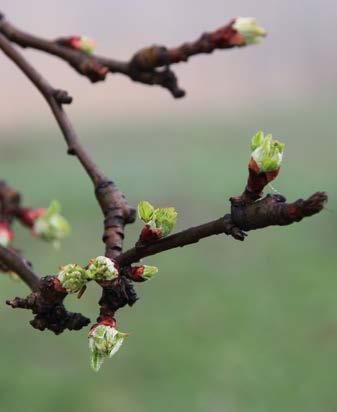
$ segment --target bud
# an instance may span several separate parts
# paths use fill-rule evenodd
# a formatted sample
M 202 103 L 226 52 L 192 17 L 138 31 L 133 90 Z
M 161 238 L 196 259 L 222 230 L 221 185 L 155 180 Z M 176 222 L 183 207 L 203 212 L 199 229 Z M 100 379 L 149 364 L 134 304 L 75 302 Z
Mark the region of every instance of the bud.
M 18 216 L 22 224 L 31 228 L 33 227 L 35 222 L 38 218 L 43 216 L 47 213 L 47 209 L 41 208 L 37 209 L 27 208 L 22 208 L 19 212 Z
M 9 245 L 12 241 L 14 237 L 14 232 L 10 230 L 9 224 L 7 222 L 3 221 L 1 222 L 0 223 L 0 245 L 6 247 L 10 246 Z
M 169 234 L 172 230 L 176 223 L 177 213 L 173 207 L 165 208 L 159 208 L 155 209 L 148 201 L 143 201 L 138 204 L 138 212 L 139 216 L 146 224 L 141 233 L 140 237 L 141 241 L 146 242 L 152 241 L 161 237 Z
M 252 138 L 251 145 L 252 152 L 249 167 L 251 169 L 257 173 L 261 173 L 276 172 L 280 167 L 282 161 L 283 153 L 285 145 L 278 141 L 273 139 L 271 133 L 264 136 L 263 132 L 260 131 Z
M 114 262 L 110 259 L 104 256 L 99 256 L 89 261 L 89 265 L 87 269 L 87 275 L 90 279 L 98 281 L 115 279 L 119 273 L 116 267 Z
M 79 292 L 88 281 L 89 280 L 87 274 L 86 270 L 80 266 L 76 264 L 69 264 L 59 268 L 61 269 L 57 277 L 60 282 L 62 287 L 69 293 L 75 293 Z
M 150 280 L 157 272 L 158 274 L 158 268 L 153 266 L 141 265 L 143 266 L 136 266 L 131 268 L 132 279 L 135 281 L 139 281 L 139 282 L 147 280 Z
M 239 17 L 235 19 L 232 27 L 242 36 L 246 45 L 253 44 L 257 44 L 261 42 L 261 37 L 266 37 L 267 33 L 263 28 L 258 26 L 255 18 L 246 17 Z
M 93 371 L 98 372 L 105 358 L 111 358 L 120 348 L 127 334 L 117 331 L 114 326 L 114 323 L 108 324 L 106 322 L 102 322 L 95 325 L 90 329 L 88 337 L 89 339 L 89 348 L 91 352 L 91 357 L 90 361 L 91 367 Z
M 140 237 L 140 241 L 143 243 L 149 243 L 154 241 L 162 237 L 162 232 L 160 228 L 152 227 L 149 225 L 145 225 L 141 232 Z
M 97 46 L 96 42 L 92 39 L 88 37 L 84 36 L 72 36 L 68 38 L 68 42 L 69 46 L 77 50 L 79 50 L 88 55 L 92 55 L 94 50 Z
M 33 231 L 34 235 L 36 235 L 49 242 L 52 242 L 55 246 L 59 246 L 59 241 L 69 234 L 70 230 L 70 227 L 66 219 L 60 214 L 61 207 L 58 201 L 53 201 L 48 208 L 44 214 L 36 219 L 33 226 Z

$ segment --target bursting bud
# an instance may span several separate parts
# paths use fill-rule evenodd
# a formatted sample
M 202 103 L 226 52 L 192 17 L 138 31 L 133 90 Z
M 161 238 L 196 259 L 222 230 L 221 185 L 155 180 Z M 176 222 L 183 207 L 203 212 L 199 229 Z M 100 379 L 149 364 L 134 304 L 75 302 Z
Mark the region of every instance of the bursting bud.
M 148 201 L 143 201 L 138 204 L 138 213 L 140 218 L 146 225 L 143 229 L 141 235 L 141 240 L 145 242 L 153 240 L 167 235 L 171 232 L 174 227 L 176 223 L 177 213 L 173 207 L 165 208 L 159 208 L 155 209 Z
M 88 37 L 84 36 L 72 36 L 68 38 L 68 40 L 69 46 L 77 50 L 81 51 L 89 56 L 93 54 L 93 52 L 97 45 L 96 42 L 92 39 Z
M 105 358 L 111 358 L 120 348 L 127 334 L 119 332 L 115 327 L 115 322 L 113 321 L 110 322 L 104 321 L 93 326 L 90 330 L 88 335 L 89 343 L 89 348 L 91 352 L 90 364 L 93 371 L 98 372 Z
M 255 18 L 247 17 L 239 17 L 235 19 L 235 20 L 232 26 L 242 37 L 245 45 L 253 44 L 257 44 L 261 42 L 261 37 L 265 37 L 268 33 L 263 28 L 258 26 Z
M 89 261 L 89 265 L 87 269 L 87 275 L 90 279 L 98 281 L 115 279 L 119 273 L 116 267 L 114 262 L 110 259 L 104 256 L 99 256 Z
M 10 246 L 9 245 L 12 241 L 14 237 L 14 235 L 13 231 L 10 230 L 8 223 L 3 221 L 4 222 L 0 222 L 0 245 L 6 247 Z
M 141 265 L 143 266 L 136 266 L 131 268 L 132 279 L 135 281 L 141 282 L 146 280 L 150 280 L 157 272 L 158 274 L 158 268 L 153 266 Z
M 65 218 L 60 214 L 61 208 L 60 204 L 56 201 L 52 201 L 48 209 L 39 217 L 35 221 L 33 227 L 33 231 L 34 235 L 41 237 L 42 239 L 52 243 L 57 247 L 59 246 L 59 241 L 65 237 L 70 233 L 70 226 Z
M 251 143 L 251 150 L 252 150 L 250 163 L 248 167 L 257 173 L 262 173 L 275 172 L 279 170 L 282 161 L 283 153 L 285 145 L 277 140 L 273 139 L 271 134 L 264 135 L 264 134 L 261 130 L 252 138 Z
M 61 269 L 57 277 L 63 289 L 64 289 L 69 293 L 76 293 L 80 291 L 85 285 L 88 281 L 87 273 L 85 269 L 80 266 L 76 264 L 69 264 L 59 268 Z

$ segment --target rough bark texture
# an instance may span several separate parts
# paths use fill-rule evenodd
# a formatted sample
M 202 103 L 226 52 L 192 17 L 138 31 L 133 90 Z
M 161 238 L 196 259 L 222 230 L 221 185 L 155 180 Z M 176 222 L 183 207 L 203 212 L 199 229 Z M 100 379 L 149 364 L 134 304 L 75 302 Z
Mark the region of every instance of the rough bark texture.
M 5 302 L 13 308 L 30 309 L 35 316 L 33 320 L 29 322 L 33 328 L 43 331 L 43 330 L 48 329 L 57 334 L 62 333 L 65 329 L 74 330 L 78 330 L 89 324 L 91 320 L 78 313 L 68 312 L 63 305 L 63 301 L 68 294 L 55 288 L 55 277 L 51 276 L 47 276 L 40 279 L 37 289 L 25 298 L 24 299 L 17 297 L 12 300 Z

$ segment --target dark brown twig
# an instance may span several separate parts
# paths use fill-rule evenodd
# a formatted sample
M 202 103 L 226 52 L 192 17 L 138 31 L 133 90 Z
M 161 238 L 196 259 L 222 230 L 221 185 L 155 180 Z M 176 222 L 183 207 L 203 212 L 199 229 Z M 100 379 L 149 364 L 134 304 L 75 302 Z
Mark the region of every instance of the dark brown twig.
M 283 196 L 273 195 L 268 195 L 263 199 L 244 208 L 241 204 L 232 204 L 232 209 L 231 213 L 211 222 L 206 223 L 199 226 L 193 227 L 142 246 L 132 248 L 118 256 L 116 260 L 122 267 L 137 262 L 143 258 L 175 248 L 184 246 L 195 243 L 204 238 L 215 235 L 222 234 L 230 235 L 235 239 L 243 241 L 246 235 L 245 231 L 259 229 L 274 225 L 287 225 L 298 222 L 304 218 L 320 212 L 322 210 L 327 199 L 327 195 L 321 192 L 317 192 L 308 199 L 304 201 L 301 199 L 293 203 L 288 204 Z
M 4 263 L 8 269 L 18 274 L 18 275 L 32 290 L 36 289 L 39 283 L 40 278 L 23 259 L 14 251 L 9 248 L 4 247 L 0 245 L 0 261 Z
M 65 37 L 54 40 L 48 40 L 25 32 L 16 28 L 2 15 L 0 22 L 0 32 L 9 40 L 23 47 L 33 48 L 56 56 L 67 62 L 79 73 L 85 76 L 92 82 L 96 82 L 105 80 L 107 73 L 119 73 L 127 76 L 134 81 L 150 85 L 158 85 L 169 90 L 176 99 L 185 96 L 185 91 L 180 88 L 175 74 L 169 67 L 170 65 L 186 61 L 192 56 L 205 53 L 210 53 L 218 49 L 226 49 L 245 46 L 245 40 L 234 28 L 235 19 L 231 20 L 228 24 L 215 31 L 202 34 L 197 40 L 172 48 L 156 45 L 145 48 L 135 53 L 129 61 L 120 61 L 105 57 L 94 55 L 89 56 L 81 51 L 70 47 Z
M 67 95 L 63 91 L 61 101 L 57 100 L 60 95 L 60 91 L 52 87 L 36 70 L 11 44 L 1 33 L 0 35 L 0 47 L 3 51 L 24 73 L 33 83 L 45 98 L 51 109 L 61 129 L 68 146 L 68 154 L 76 155 L 93 182 L 95 189 L 96 196 L 105 217 L 105 229 L 103 239 L 106 245 L 106 252 L 108 257 L 113 258 L 121 251 L 124 234 L 124 225 L 133 221 L 135 217 L 135 211 L 130 207 L 127 204 L 122 193 L 118 191 L 114 183 L 107 178 L 93 161 L 91 157 L 81 144 L 71 123 L 62 106 Z

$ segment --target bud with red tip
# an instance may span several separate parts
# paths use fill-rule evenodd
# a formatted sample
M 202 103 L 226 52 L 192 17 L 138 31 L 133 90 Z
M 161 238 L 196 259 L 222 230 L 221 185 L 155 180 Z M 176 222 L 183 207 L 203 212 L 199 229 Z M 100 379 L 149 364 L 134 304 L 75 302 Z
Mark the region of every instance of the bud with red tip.
M 132 280 L 136 281 L 137 282 L 141 282 L 152 279 L 153 276 L 157 273 L 158 273 L 158 268 L 153 266 L 142 265 L 140 266 L 135 266 L 131 268 L 131 274 Z
M 30 228 L 33 228 L 35 222 L 38 218 L 43 216 L 47 213 L 47 209 L 43 208 L 36 209 L 28 208 L 22 208 L 19 212 L 18 218 L 20 219 L 21 223 Z
M 168 235 L 172 230 L 176 223 L 177 213 L 173 207 L 165 208 L 159 208 L 155 209 L 149 202 L 145 201 L 141 201 L 138 205 L 138 214 L 141 220 L 146 224 L 141 233 L 140 238 L 140 242 L 147 243 L 153 241 L 161 237 Z
M 8 247 L 13 240 L 14 236 L 14 232 L 11 230 L 9 225 L 8 222 L 4 221 L 0 221 L 0 245 L 6 247 Z
M 73 35 L 75 36 L 64 37 L 57 40 L 57 43 L 67 47 L 74 48 L 72 49 L 78 50 L 90 56 L 94 53 L 93 52 L 97 45 L 95 41 L 92 39 L 88 37 L 84 36 L 79 36 Z
M 239 199 L 240 201 L 251 202 L 261 197 L 264 187 L 270 182 L 276 178 L 279 172 L 283 156 L 284 148 L 284 144 L 272 138 L 271 134 L 264 135 L 263 131 L 259 131 L 251 140 L 251 149 L 252 151 L 250 161 L 248 166 L 249 172 L 248 181 L 244 193 Z

